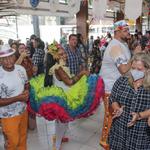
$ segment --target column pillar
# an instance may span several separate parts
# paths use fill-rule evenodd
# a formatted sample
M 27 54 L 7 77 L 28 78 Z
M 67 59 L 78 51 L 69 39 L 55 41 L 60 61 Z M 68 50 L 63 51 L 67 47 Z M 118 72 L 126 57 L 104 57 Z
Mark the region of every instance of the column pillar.
M 40 37 L 40 33 L 39 22 L 39 17 L 35 15 L 32 16 L 33 26 L 34 34 L 38 37 Z
M 136 21 L 136 28 L 137 30 L 142 32 L 142 16 L 140 16 Z
M 89 26 L 87 22 L 88 20 L 88 0 L 83 0 L 85 1 L 81 1 L 80 10 L 76 15 L 77 23 L 77 33 L 81 33 L 85 42 L 86 42 L 88 38 Z

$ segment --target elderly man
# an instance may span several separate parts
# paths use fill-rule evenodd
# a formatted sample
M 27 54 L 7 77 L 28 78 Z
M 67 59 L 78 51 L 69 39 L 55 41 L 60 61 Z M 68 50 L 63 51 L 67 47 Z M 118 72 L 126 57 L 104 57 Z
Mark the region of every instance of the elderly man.
M 111 116 L 112 110 L 108 107 L 109 105 L 109 96 L 111 92 L 113 86 L 115 82 L 120 76 L 124 74 L 130 69 L 131 65 L 129 60 L 130 60 L 131 55 L 127 45 L 126 40 L 128 38 L 129 34 L 129 29 L 127 23 L 123 20 L 119 21 L 114 24 L 114 38 L 109 44 L 105 51 L 101 69 L 100 74 L 102 77 L 104 81 L 105 87 L 105 93 L 104 100 L 105 112 L 104 121 L 101 139 L 100 140 L 100 144 L 107 150 L 109 150 L 109 147 L 107 143 L 107 139 L 108 135 L 112 120 L 112 114 Z
M 19 65 L 15 65 L 15 60 L 14 56 L 15 50 L 11 49 L 9 49 L 5 45 L 1 47 L 0 54 L 1 65 L 0 68 L 0 114 L 2 129 L 5 141 L 5 149 L 8 150 L 27 150 L 26 144 L 27 132 L 27 118 L 26 102 L 28 99 L 29 92 L 28 91 L 28 82 L 26 73 L 25 69 L 21 66 Z

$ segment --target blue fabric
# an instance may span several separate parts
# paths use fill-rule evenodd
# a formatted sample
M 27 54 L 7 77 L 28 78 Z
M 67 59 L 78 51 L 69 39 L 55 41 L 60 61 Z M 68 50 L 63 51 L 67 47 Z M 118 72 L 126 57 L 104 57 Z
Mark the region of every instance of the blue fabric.
M 36 7 L 37 7 L 40 1 L 41 0 L 30 0 L 30 2 L 31 6 L 35 8 Z

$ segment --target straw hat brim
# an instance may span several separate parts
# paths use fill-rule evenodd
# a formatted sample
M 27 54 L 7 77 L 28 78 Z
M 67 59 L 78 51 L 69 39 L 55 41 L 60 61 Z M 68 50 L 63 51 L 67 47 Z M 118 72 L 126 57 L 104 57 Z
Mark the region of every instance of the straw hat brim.
M 14 54 L 15 53 L 15 49 L 7 49 L 9 50 L 1 51 L 0 52 L 0 58 L 2 58 L 10 56 Z

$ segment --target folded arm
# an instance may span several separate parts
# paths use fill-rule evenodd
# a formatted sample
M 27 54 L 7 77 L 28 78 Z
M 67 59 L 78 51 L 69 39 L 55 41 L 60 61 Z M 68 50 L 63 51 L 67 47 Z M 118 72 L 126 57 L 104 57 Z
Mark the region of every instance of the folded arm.
M 9 98 L 1 98 L 0 101 L 0 107 L 6 106 L 19 101 L 26 102 L 28 99 L 29 94 L 28 90 L 25 90 L 23 93 L 17 96 Z

